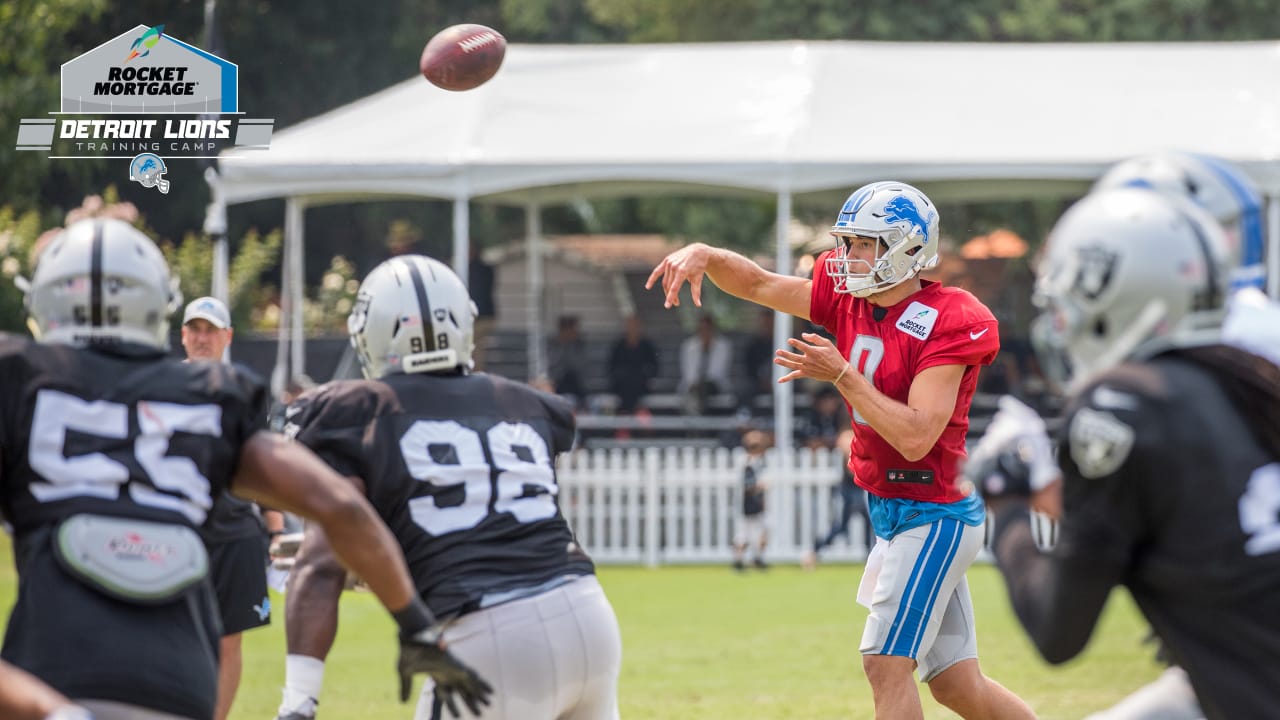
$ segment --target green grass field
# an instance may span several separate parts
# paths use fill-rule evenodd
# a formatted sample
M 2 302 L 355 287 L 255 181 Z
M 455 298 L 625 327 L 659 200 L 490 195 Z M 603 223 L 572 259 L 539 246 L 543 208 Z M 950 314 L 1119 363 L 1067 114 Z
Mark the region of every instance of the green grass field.
M 726 567 L 602 568 L 599 575 L 618 613 L 624 641 L 624 666 L 619 690 L 623 719 L 701 720 L 871 718 L 873 705 L 856 650 L 866 611 L 853 602 L 861 566 L 823 566 L 813 573 L 786 566 L 738 575 Z M 981 565 L 968 574 L 978 615 L 981 659 L 986 672 L 1026 698 L 1044 719 L 1074 720 L 1111 703 L 1158 674 L 1149 649 L 1140 645 L 1146 627 L 1126 593 L 1116 592 L 1086 654 L 1062 668 L 1051 668 L 1038 658 L 1010 611 L 997 571 Z M 371 595 L 349 592 L 343 602 L 339 639 L 328 664 L 321 710 L 323 718 L 411 718 L 413 708 L 396 703 L 394 626 Z M 283 619 L 278 610 L 272 626 L 245 635 L 245 674 L 232 718 L 260 720 L 274 716 L 283 676 Z M 7 541 L 0 539 L 0 607 L 7 612 L 13 601 L 15 577 Z M 923 686 L 927 718 L 949 718 L 955 715 L 934 703 Z

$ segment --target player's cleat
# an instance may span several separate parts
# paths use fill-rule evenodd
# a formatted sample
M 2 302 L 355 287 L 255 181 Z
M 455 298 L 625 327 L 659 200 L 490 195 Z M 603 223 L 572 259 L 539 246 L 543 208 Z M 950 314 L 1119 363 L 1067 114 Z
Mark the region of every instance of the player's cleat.
M 762 558 L 756 558 L 754 562 L 754 567 L 759 570 L 767 570 L 769 566 Z
M 304 693 L 286 688 L 284 692 L 284 699 L 277 712 L 276 720 L 315 720 L 319 700 L 311 697 L 307 697 Z

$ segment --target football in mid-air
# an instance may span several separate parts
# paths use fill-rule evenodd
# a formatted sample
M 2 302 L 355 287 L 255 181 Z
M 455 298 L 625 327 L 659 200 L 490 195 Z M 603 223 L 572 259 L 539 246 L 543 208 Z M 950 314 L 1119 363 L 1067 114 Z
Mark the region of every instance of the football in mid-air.
M 459 24 L 440 30 L 425 46 L 420 62 L 420 69 L 425 78 L 438 87 L 452 91 L 464 91 L 478 87 L 493 77 L 502 64 L 506 48 L 505 38 L 497 31 L 485 26 L 476 24 Z

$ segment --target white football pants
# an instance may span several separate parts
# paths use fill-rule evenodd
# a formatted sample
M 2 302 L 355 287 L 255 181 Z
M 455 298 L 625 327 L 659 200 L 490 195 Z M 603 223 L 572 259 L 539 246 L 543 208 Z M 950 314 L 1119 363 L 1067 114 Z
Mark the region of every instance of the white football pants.
M 511 601 L 464 615 L 444 632 L 444 640 L 451 652 L 474 669 L 494 687 L 490 705 L 483 710 L 480 720 L 616 720 L 619 716 L 616 687 L 621 663 L 621 638 L 615 613 L 595 575 L 588 575 L 532 597 Z M 440 720 L 451 716 L 447 709 L 435 715 L 434 683 L 426 679 L 414 720 Z M 458 700 L 463 717 L 472 717 Z

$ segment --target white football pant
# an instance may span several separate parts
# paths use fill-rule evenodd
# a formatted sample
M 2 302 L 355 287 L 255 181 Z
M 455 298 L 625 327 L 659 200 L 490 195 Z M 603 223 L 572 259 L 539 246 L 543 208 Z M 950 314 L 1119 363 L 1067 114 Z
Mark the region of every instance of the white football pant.
M 508 602 L 467 614 L 445 630 L 444 639 L 448 649 L 494 686 L 491 704 L 483 709 L 480 720 L 616 720 L 619 716 L 616 688 L 621 662 L 621 639 L 616 616 L 596 577 L 590 574 L 534 596 Z M 447 709 L 435 715 L 434 685 L 428 677 L 418 703 L 415 720 L 440 720 L 451 717 Z M 464 717 L 471 717 L 460 700 L 456 700 Z

